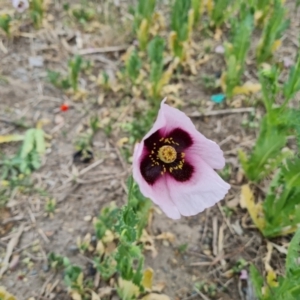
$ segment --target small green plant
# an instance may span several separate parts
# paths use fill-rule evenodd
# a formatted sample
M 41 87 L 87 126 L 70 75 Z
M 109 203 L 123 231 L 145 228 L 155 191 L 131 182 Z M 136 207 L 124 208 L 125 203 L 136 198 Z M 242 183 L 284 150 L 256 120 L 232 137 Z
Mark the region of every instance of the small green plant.
M 151 91 L 151 95 L 154 99 L 154 101 L 157 101 L 161 96 L 161 90 L 162 88 L 161 81 L 163 74 L 163 66 L 164 68 L 163 55 L 165 46 L 165 42 L 163 38 L 157 36 L 149 43 L 148 48 L 148 55 L 150 62 L 150 73 Z
M 55 86 L 64 90 L 67 90 L 72 89 L 73 93 L 78 91 L 78 84 L 80 73 L 87 70 L 91 67 L 91 63 L 88 61 L 84 61 L 80 55 L 76 55 L 76 56 L 68 61 L 68 75 L 64 76 L 59 72 L 48 70 L 48 80 Z
M 296 64 L 290 71 L 288 79 L 283 86 L 279 82 L 280 70 L 275 66 L 261 71 L 259 76 L 262 88 L 262 101 L 266 109 L 266 114 L 260 122 L 260 131 L 256 143 L 252 152 L 248 158 L 241 150 L 239 153 L 239 157 L 247 178 L 253 181 L 257 182 L 269 175 L 279 166 L 283 160 L 291 156 L 291 151 L 282 151 L 287 142 L 286 135 L 295 133 L 299 137 L 299 123 L 300 111 L 286 107 L 289 102 L 300 89 L 297 76 L 295 74 L 299 67 L 299 55 Z M 277 99 L 283 96 L 284 101 L 280 103 Z
M 45 151 L 45 146 L 44 133 L 42 129 L 28 129 L 25 134 L 25 138 L 20 152 L 19 157 L 21 161 L 19 167 L 20 172 L 24 174 L 29 175 L 32 171 L 40 168 L 41 164 L 41 156 Z
M 257 22 L 256 20 L 257 25 L 262 25 L 265 21 L 269 14 L 271 9 L 274 2 L 273 0 L 252 0 L 248 2 L 250 6 L 254 11 L 256 16 Z
M 300 76 L 299 78 L 300 70 L 300 51 L 298 51 L 295 64 L 291 67 L 289 74 L 288 80 L 285 83 L 283 89 L 283 94 L 285 98 L 285 100 L 283 106 L 284 107 L 288 104 L 290 100 L 294 97 L 297 92 L 300 91 Z
M 54 86 L 62 89 L 65 90 L 69 89 L 71 86 L 68 78 L 62 78 L 62 74 L 59 72 L 48 70 L 47 72 L 47 76 L 50 83 L 54 85 Z
M 172 32 L 170 38 L 170 47 L 172 52 L 174 56 L 179 58 L 182 62 L 185 58 L 185 46 L 186 42 L 190 39 L 190 37 L 192 30 L 194 18 L 193 16 L 193 12 L 191 9 L 191 0 L 182 1 L 180 0 L 175 0 L 172 7 L 171 16 L 171 26 Z
M 231 25 L 232 29 L 232 37 L 230 43 L 225 44 L 225 59 L 227 68 L 225 74 L 226 91 L 226 95 L 230 98 L 233 94 L 234 88 L 240 84 L 241 78 L 243 74 L 246 57 L 250 47 L 252 30 L 253 28 L 253 16 L 249 13 L 242 13 L 241 11 L 240 18 L 232 19 Z M 242 10 L 246 11 L 248 7 L 244 6 Z
M 111 205 L 103 208 L 94 224 L 94 226 L 96 234 L 97 239 L 100 240 L 104 237 L 107 230 L 111 230 L 116 223 L 117 222 L 117 218 L 119 214 L 120 210 L 113 202 Z
M 64 267 L 66 267 L 70 265 L 70 262 L 68 258 L 66 257 L 61 256 L 56 254 L 52 252 L 48 255 L 48 261 L 51 267 L 52 268 L 56 270 L 60 269 Z
M 134 14 L 134 29 L 137 35 L 138 40 L 139 42 L 139 46 L 141 50 L 146 50 L 147 45 L 149 40 L 149 32 L 152 22 L 152 18 L 155 8 L 156 4 L 156 0 L 150 0 L 146 1 L 142 0 L 139 0 L 136 8 Z
M 78 55 L 76 55 L 73 59 L 69 60 L 68 64 L 69 76 L 70 84 L 74 91 L 77 91 L 78 89 L 78 80 L 80 72 L 82 68 L 82 57 Z
M 264 27 L 262 35 L 259 43 L 256 50 L 256 54 L 257 62 L 260 63 L 264 62 L 272 58 L 273 54 L 280 45 L 282 40 L 280 40 L 282 36 L 284 31 L 289 27 L 289 21 L 286 17 L 286 10 L 281 1 L 282 0 L 274 0 L 274 4 L 266 24 Z
M 217 28 L 220 28 L 223 23 L 228 20 L 228 19 L 236 9 L 239 5 L 239 1 L 223 0 L 209 0 L 207 3 L 207 8 L 210 19 L 210 25 Z
M 2 14 L 4 15 L 0 15 L 0 27 L 7 36 L 11 35 L 10 34 L 11 22 L 12 20 L 11 16 L 7 14 Z
M 201 81 L 205 88 L 206 89 L 212 91 L 214 91 L 217 87 L 216 77 L 214 75 L 204 74 L 203 74 L 201 78 Z
M 270 271 L 268 272 L 266 284 L 264 278 L 255 267 L 256 266 L 251 265 L 250 270 L 250 275 L 255 294 L 258 300 L 294 300 L 298 299 L 300 292 L 300 286 L 299 282 L 300 270 L 299 260 L 300 248 L 300 229 L 298 229 L 291 241 L 288 250 L 285 267 L 286 271 L 284 276 L 280 276 L 277 280 L 272 275 Z
M 41 26 L 44 14 L 44 0 L 32 0 L 30 3 L 30 14 L 35 28 L 39 28 Z
M 300 159 L 289 159 L 275 174 L 271 182 L 264 201 L 263 204 L 263 209 L 265 222 L 265 226 L 263 228 L 263 234 L 267 237 L 271 237 L 283 235 L 294 231 L 300 222 L 300 216 L 297 208 L 300 203 L 300 179 L 299 175 Z
M 188 243 L 185 243 L 178 246 L 178 251 L 182 254 L 186 252 L 188 247 Z
M 149 129 L 155 118 L 156 113 L 155 109 L 146 109 L 148 110 L 140 111 L 136 111 L 134 117 L 133 121 L 129 123 L 129 122 L 122 125 L 122 129 L 129 134 L 129 144 L 133 145 L 133 144 L 141 139 Z
M 133 50 L 130 54 L 128 59 L 127 59 L 125 63 L 126 73 L 129 77 L 132 83 L 135 84 L 140 74 L 140 72 L 142 65 L 141 59 L 140 59 L 137 51 L 135 50 Z
M 117 273 L 122 280 L 120 281 L 117 290 L 120 297 L 128 300 L 132 299 L 126 293 L 126 288 L 121 282 L 130 282 L 137 287 L 140 292 L 144 290 L 142 283 L 143 273 L 143 267 L 144 257 L 142 253 L 142 249 L 138 242 L 147 223 L 149 211 L 151 205 L 149 201 L 143 197 L 139 190 L 138 186 L 134 183 L 131 177 L 128 182 L 129 196 L 128 204 L 120 209 L 116 208 L 114 205 L 104 208 L 95 223 L 96 237 L 105 243 L 105 234 L 109 231 L 113 230 L 114 236 L 118 237 L 119 243 L 117 247 L 112 253 L 96 258 L 94 262 L 97 270 L 107 281 L 113 274 Z
M 204 293 L 211 297 L 212 297 L 216 296 L 217 292 L 217 288 L 216 284 L 207 282 L 206 281 L 202 281 L 200 282 L 196 282 L 194 285 L 194 289 L 196 292 L 199 291 Z
M 194 25 L 198 23 L 200 19 L 202 12 L 203 2 L 205 1 L 201 0 L 191 0 L 191 5 L 193 12 L 194 21 Z
M 84 132 L 83 132 L 76 138 L 74 143 L 75 145 L 76 154 L 77 154 L 81 161 L 89 161 L 92 157 L 92 150 L 93 138 L 97 131 L 100 127 L 99 119 L 98 116 L 94 116 L 90 118 L 88 125 L 88 129 Z
M 57 205 L 56 199 L 52 198 L 53 199 L 49 199 L 46 201 L 45 208 L 45 212 L 51 216 L 52 215 L 53 215 L 56 209 L 56 203 Z
M 82 270 L 79 266 L 68 264 L 70 265 L 65 266 L 64 275 L 64 281 L 69 291 L 73 298 L 74 300 L 74 296 L 77 295 L 84 296 L 85 292 L 84 283 L 84 276 Z
M 42 129 L 35 128 L 31 128 L 26 131 L 24 137 L 22 137 L 23 141 L 22 145 L 16 155 L 10 158 L 3 156 L 3 160 L 0 160 L 1 174 L 1 180 L 10 180 L 17 177 L 21 174 L 28 175 L 32 173 L 32 171 L 37 170 L 41 165 L 41 157 L 45 151 L 45 146 L 44 133 Z
M 73 7 L 71 11 L 74 18 L 83 25 L 87 25 L 86 24 L 94 19 L 96 15 L 96 13 L 94 9 L 81 5 L 79 6 Z
M 264 178 L 272 173 L 285 158 L 291 156 L 291 152 L 287 150 L 283 152 L 283 148 L 286 143 L 286 132 L 281 130 L 280 130 L 267 122 L 267 117 L 265 116 L 261 122 L 259 135 L 255 145 L 249 157 L 248 158 L 243 151 L 239 150 L 239 158 L 246 176 L 250 180 L 254 182 L 258 182 Z

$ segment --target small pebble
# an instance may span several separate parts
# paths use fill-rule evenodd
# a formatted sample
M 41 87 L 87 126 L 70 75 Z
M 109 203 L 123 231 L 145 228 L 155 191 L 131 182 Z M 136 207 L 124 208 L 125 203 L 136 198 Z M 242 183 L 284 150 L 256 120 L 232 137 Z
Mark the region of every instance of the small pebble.
M 30 276 L 36 276 L 37 275 L 37 271 L 36 270 L 32 270 L 30 273 Z
M 42 268 L 45 273 L 47 273 L 49 270 L 50 269 L 48 264 L 43 264 Z
M 76 254 L 78 250 L 78 247 L 75 245 L 71 245 L 71 247 L 70 245 L 68 249 L 69 251 L 70 252 L 73 254 Z
M 34 57 L 29 57 L 29 65 L 32 67 L 43 67 L 44 63 L 44 60 L 42 56 L 38 56 Z
M 84 217 L 84 221 L 89 222 L 92 220 L 92 216 L 90 215 L 88 215 Z

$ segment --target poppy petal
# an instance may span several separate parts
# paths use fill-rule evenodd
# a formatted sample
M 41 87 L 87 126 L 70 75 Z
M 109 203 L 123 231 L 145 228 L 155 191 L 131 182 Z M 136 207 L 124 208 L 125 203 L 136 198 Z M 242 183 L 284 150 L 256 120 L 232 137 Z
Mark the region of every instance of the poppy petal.
M 159 114 L 161 119 L 167 120 L 166 124 L 162 132 L 164 131 L 168 133 L 173 131 L 175 129 L 179 128 L 179 123 L 181 129 L 186 132 L 192 137 L 193 143 L 187 150 L 196 154 L 200 155 L 203 160 L 214 169 L 222 169 L 225 165 L 225 160 L 223 154 L 223 152 L 218 145 L 214 142 L 208 139 L 197 130 L 195 126 L 192 122 L 190 118 L 185 115 L 184 113 L 177 109 L 169 106 L 163 102 L 161 104 L 161 108 Z
M 217 202 L 224 198 L 230 187 L 204 160 L 202 160 L 200 156 L 194 157 L 189 156 L 189 160 L 193 161 L 196 166 L 192 178 L 189 180 L 179 184 L 174 178 L 170 177 L 167 178 L 167 184 L 170 195 L 170 197 L 182 216 L 190 216 L 195 215 L 201 212 L 205 209 L 212 206 Z
M 160 164 L 153 164 L 148 154 L 141 160 L 140 169 L 141 173 L 143 177 L 148 183 L 152 185 L 153 184 L 161 177 L 162 167 L 162 165 Z
M 163 212 L 170 218 L 175 219 L 179 219 L 181 216 L 178 210 L 172 201 L 170 197 L 166 182 L 166 176 L 161 177 L 152 185 L 148 184 L 143 177 L 140 171 L 140 167 L 142 154 L 143 150 L 143 143 L 135 145 L 133 160 L 133 177 L 136 182 L 139 186 L 141 192 L 145 197 L 149 198 L 162 209 Z
M 190 164 L 187 162 L 186 162 L 180 167 L 182 168 L 172 168 L 172 171 L 169 171 L 169 175 L 179 182 L 184 182 L 188 180 L 190 180 L 193 175 L 194 171 L 194 167 Z
M 168 132 L 168 137 L 171 137 L 177 145 L 175 147 L 178 152 L 182 152 L 183 151 L 187 148 L 191 146 L 193 144 L 193 140 L 191 136 L 185 131 L 179 127 L 174 129 L 169 133 Z

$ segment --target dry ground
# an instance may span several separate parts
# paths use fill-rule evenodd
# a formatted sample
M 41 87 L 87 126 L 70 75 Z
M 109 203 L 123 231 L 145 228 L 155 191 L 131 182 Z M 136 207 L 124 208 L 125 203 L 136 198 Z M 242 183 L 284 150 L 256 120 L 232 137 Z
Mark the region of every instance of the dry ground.
M 0 257 L 4 256 L 7 243 L 17 229 L 25 226 L 15 254 L 19 256 L 19 262 L 14 269 L 7 272 L 0 284 L 5 286 L 20 299 L 49 299 L 40 295 L 46 283 L 54 283 L 59 280 L 53 290 L 54 299 L 68 299 L 62 280 L 62 273 L 54 274 L 47 266 L 47 254 L 53 252 L 66 256 L 89 272 L 89 258 L 79 254 L 76 248 L 76 238 L 94 230 L 89 216 L 97 216 L 101 208 L 113 201 L 120 205 L 126 202 L 124 183 L 131 169 L 120 153 L 117 142 L 124 134 L 120 129 L 108 137 L 101 129 L 94 138 L 94 160 L 88 164 L 73 163 L 72 158 L 74 151 L 73 142 L 88 118 L 95 113 L 101 118 L 120 116 L 125 120 L 130 112 L 129 103 L 112 94 L 100 106 L 96 101 L 99 90 L 88 81 L 82 82 L 91 92 L 91 96 L 84 102 L 73 102 L 46 81 L 46 69 L 66 69 L 66 61 L 79 43 L 83 43 L 83 48 L 96 47 L 121 46 L 130 42 L 130 36 L 122 34 L 120 27 L 105 26 L 90 34 L 63 24 L 60 0 L 50 7 L 49 27 L 36 31 L 26 24 L 22 27 L 23 36 L 10 40 L 3 40 L 7 53 L 0 52 L 0 71 L 9 81 L 0 85 L 0 135 L 24 131 L 11 122 L 22 118 L 32 127 L 38 120 L 45 119 L 49 122 L 43 129 L 51 136 L 42 168 L 31 175 L 37 186 L 58 200 L 57 211 L 52 218 L 44 216 L 45 197 L 37 193 L 13 196 L 8 203 L 9 215 L 2 219 L 2 237 L 0 234 Z M 217 285 L 218 291 L 216 299 L 231 300 L 246 299 L 245 282 L 240 281 L 238 273 L 229 279 L 225 274 L 242 258 L 263 268 L 263 258 L 266 252 L 266 242 L 252 226 L 249 217 L 238 206 L 240 186 L 244 181 L 239 171 L 237 152 L 238 147 L 251 150 L 257 130 L 241 127 L 242 120 L 249 118 L 249 112 L 192 118 L 197 127 L 204 135 L 220 144 L 231 170 L 230 181 L 232 187 L 225 200 L 218 205 L 197 216 L 174 221 L 155 212 L 150 233 L 155 236 L 163 232 L 172 232 L 175 236 L 175 242 L 155 241 L 158 256 L 154 258 L 146 252 L 146 265 L 155 269 L 155 281 L 166 283 L 165 293 L 172 299 L 205 299 L 193 292 L 193 282 L 204 280 Z M 221 56 L 216 53 L 193 80 L 183 79 L 183 88 L 180 96 L 184 103 L 183 111 L 191 114 L 200 109 L 207 111 L 229 109 L 225 105 L 215 106 L 209 101 L 210 95 L 201 83 L 201 73 L 213 74 L 220 71 Z M 292 28 L 286 34 L 283 45 L 278 54 L 278 60 L 285 56 L 295 57 L 299 27 L 299 15 L 292 14 Z M 97 71 L 117 68 L 121 51 L 85 56 L 94 62 Z M 281 272 L 284 256 L 274 251 L 271 264 Z M 43 56 L 44 64 L 40 67 L 29 66 L 29 57 Z M 89 166 L 93 166 L 89 171 L 79 177 L 81 181 L 71 182 L 72 176 Z M 1 150 L 10 154 L 15 152 L 18 145 L 1 145 Z M 227 204 L 233 208 L 233 214 L 228 217 L 221 208 Z M 60 105 L 67 101 L 72 105 L 66 113 L 59 110 Z M 186 242 L 188 246 L 184 253 L 180 253 L 178 247 Z M 31 266 L 23 262 L 26 257 L 31 258 Z M 254 78 L 250 67 L 249 78 Z M 218 43 L 212 41 L 213 46 Z

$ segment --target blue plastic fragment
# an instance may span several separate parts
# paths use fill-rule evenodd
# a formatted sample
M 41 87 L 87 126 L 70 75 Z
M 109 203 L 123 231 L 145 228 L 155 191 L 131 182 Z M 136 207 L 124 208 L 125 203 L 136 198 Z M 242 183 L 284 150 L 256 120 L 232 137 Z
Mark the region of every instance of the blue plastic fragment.
M 211 100 L 216 103 L 221 103 L 225 100 L 226 96 L 225 95 L 220 93 L 221 94 L 216 94 L 211 96 Z

